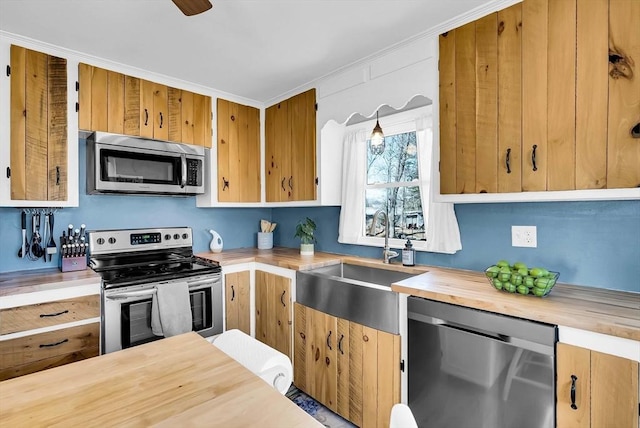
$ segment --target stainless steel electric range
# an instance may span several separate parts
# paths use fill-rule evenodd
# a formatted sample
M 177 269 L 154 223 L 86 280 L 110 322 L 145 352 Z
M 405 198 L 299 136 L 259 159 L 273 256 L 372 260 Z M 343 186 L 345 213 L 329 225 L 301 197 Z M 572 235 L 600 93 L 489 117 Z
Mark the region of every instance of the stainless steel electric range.
M 151 310 L 153 296 L 159 284 L 175 284 L 187 281 L 192 314 L 192 330 L 205 337 L 221 333 L 223 325 L 221 268 L 216 264 L 194 256 L 192 246 L 193 242 L 192 231 L 190 227 L 173 227 L 169 228 L 116 230 L 98 230 L 89 232 L 90 267 L 102 277 L 101 295 L 102 299 L 101 314 L 101 353 L 107 353 L 164 338 L 153 334 L 151 327 Z

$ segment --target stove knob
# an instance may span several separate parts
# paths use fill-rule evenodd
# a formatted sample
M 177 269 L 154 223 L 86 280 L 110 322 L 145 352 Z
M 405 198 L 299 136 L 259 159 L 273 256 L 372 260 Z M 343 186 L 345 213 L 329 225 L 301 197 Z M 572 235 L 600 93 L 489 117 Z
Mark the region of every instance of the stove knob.
M 174 233 L 173 238 L 176 240 L 180 239 L 180 235 L 179 234 L 175 234 Z
M 110 237 L 108 240 L 108 241 L 110 244 L 114 244 L 116 243 L 116 239 L 114 237 Z
M 169 234 L 165 234 L 164 237 L 165 240 L 168 241 L 171 239 L 171 235 Z
M 185 232 L 182 236 L 182 239 L 186 240 L 186 238 L 187 240 L 189 235 L 186 233 Z
M 96 241 L 98 245 L 103 245 L 105 242 L 104 238 L 98 238 L 97 241 Z

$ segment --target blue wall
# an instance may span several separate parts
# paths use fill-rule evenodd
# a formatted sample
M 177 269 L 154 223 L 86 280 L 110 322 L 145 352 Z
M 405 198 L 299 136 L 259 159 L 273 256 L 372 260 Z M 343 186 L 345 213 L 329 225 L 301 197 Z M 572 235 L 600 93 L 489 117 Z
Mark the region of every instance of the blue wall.
M 491 204 L 462 204 L 455 207 L 460 226 L 463 250 L 453 255 L 418 252 L 417 263 L 422 264 L 481 270 L 502 258 L 546 267 L 561 272 L 560 282 L 640 292 L 640 201 L 609 201 L 605 202 L 570 202 Z M 279 223 L 274 235 L 274 245 L 298 248 L 299 240 L 293 237 L 296 223 L 307 215 L 318 223 L 318 251 L 379 258 L 380 248 L 339 244 L 337 240 L 340 207 L 300 208 L 195 208 L 195 197 L 184 198 L 94 195 L 85 195 L 85 141 L 80 139 L 80 207 L 59 209 L 55 221 L 55 237 L 59 236 L 70 222 L 76 227 L 85 222 L 88 229 L 188 226 L 194 229 L 194 251 L 207 251 L 210 238 L 207 229 L 215 229 L 222 235 L 225 249 L 255 247 L 259 222 L 262 218 Z M 20 245 L 20 210 L 15 208 L 0 208 L 0 273 L 57 266 L 57 257 L 50 263 L 17 258 Z M 511 248 L 511 225 L 537 225 L 538 248 Z
M 506 204 L 463 204 L 455 206 L 460 228 L 463 249 L 454 255 L 417 252 L 416 263 L 475 270 L 481 270 L 501 259 L 524 262 L 531 266 L 542 266 L 561 273 L 560 282 L 599 287 L 640 292 L 640 201 L 608 201 L 597 202 L 510 203 Z M 280 225 L 274 239 L 277 246 L 296 247 L 300 244 L 298 239 L 293 237 L 296 223 L 307 215 L 317 222 L 317 251 L 322 251 L 378 258 L 381 252 L 379 248 L 341 244 L 337 242 L 340 207 L 324 207 L 320 208 L 274 208 L 272 218 Z M 511 246 L 511 225 L 537 225 L 538 248 L 517 248 Z
M 80 195 L 78 208 L 66 208 L 59 210 L 55 215 L 54 231 L 57 245 L 60 236 L 70 222 L 77 228 L 82 223 L 86 224 L 88 230 L 97 229 L 140 228 L 151 227 L 188 226 L 193 228 L 194 252 L 207 251 L 211 237 L 207 230 L 214 229 L 222 236 L 225 248 L 239 248 L 256 246 L 257 233 L 259 229 L 260 219 L 270 219 L 272 209 L 224 208 L 208 209 L 196 208 L 195 197 L 180 198 L 176 197 L 144 196 L 87 195 L 85 178 L 85 141 L 80 139 Z M 31 261 L 17 257 L 21 242 L 20 208 L 0 208 L 0 272 L 8 272 L 29 269 L 37 269 L 57 266 L 58 258 L 54 256 L 53 262 Z

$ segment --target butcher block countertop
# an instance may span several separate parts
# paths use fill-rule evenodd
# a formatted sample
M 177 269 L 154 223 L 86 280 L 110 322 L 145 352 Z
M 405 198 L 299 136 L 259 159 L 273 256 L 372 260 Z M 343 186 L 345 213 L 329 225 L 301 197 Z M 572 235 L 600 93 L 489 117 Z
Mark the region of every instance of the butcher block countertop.
M 185 426 L 238 427 L 323 427 L 317 421 L 272 387 L 194 332 L 181 335 L 1 382 L 0 387 L 0 419 L 6 427 L 75 426 L 181 427 Z
M 0 297 L 35 292 L 52 290 L 77 286 L 81 286 L 100 283 L 101 277 L 90 268 L 81 271 L 67 272 L 61 272 L 56 268 L 41 269 L 4 273 L 0 273 Z
M 640 293 L 634 293 L 558 283 L 547 297 L 524 296 L 500 291 L 490 286 L 483 272 L 425 266 L 405 267 L 398 263 L 383 264 L 381 260 L 317 252 L 312 256 L 301 256 L 298 249 L 276 247 L 271 250 L 260 250 L 253 248 L 225 251 L 221 253 L 202 253 L 196 255 L 218 262 L 223 266 L 241 263 L 258 262 L 295 270 L 307 270 L 343 262 L 413 273 L 417 275 L 392 286 L 393 291 L 502 314 L 640 341 Z

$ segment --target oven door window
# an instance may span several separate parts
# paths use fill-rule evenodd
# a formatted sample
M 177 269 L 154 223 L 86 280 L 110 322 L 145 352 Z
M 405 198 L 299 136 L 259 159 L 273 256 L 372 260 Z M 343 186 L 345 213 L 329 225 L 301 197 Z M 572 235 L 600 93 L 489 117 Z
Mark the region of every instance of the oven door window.
M 181 176 L 181 158 L 172 156 L 133 152 L 127 152 L 118 150 L 100 149 L 100 173 L 102 181 L 157 184 L 166 184 L 173 185 L 180 184 Z
M 151 316 L 152 298 L 132 302 L 122 303 L 120 308 L 121 316 L 121 343 L 123 349 L 160 339 L 163 336 L 157 336 L 153 334 L 151 326 Z M 212 300 L 212 291 L 210 287 L 203 289 L 190 291 L 190 299 L 192 315 L 192 331 L 201 331 L 212 327 L 212 322 L 213 316 L 211 304 Z

